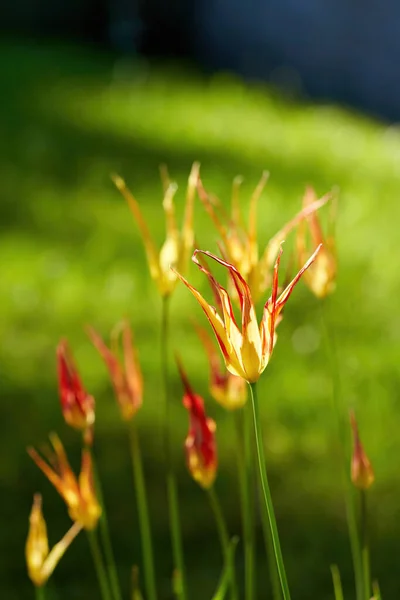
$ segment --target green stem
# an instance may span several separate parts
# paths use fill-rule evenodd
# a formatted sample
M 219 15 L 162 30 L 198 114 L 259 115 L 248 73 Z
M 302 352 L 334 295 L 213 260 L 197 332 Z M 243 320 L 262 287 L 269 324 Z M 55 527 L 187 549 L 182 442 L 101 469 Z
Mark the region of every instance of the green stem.
M 35 586 L 35 599 L 38 600 L 45 600 L 46 595 L 45 591 L 45 587 L 44 585 L 42 586 Z
M 99 522 L 99 529 L 105 556 L 106 568 L 111 589 L 112 597 L 116 600 L 122 600 L 122 597 L 117 572 L 115 560 L 111 542 L 109 527 L 100 478 L 92 451 L 91 451 L 94 475 L 96 492 L 98 500 L 102 509 L 102 513 Z
M 252 428 L 250 404 L 247 402 L 243 409 L 243 414 L 237 413 L 237 422 L 238 444 L 239 454 L 238 458 L 239 470 L 239 476 L 241 492 L 242 515 L 245 559 L 245 600 L 253 600 L 255 595 L 255 583 L 254 524 L 254 499 L 253 460 L 251 428 Z
M 101 553 L 97 535 L 95 530 L 90 530 L 92 531 L 87 531 L 87 534 L 95 568 L 97 576 L 102 598 L 102 600 L 113 600 L 110 592 L 103 560 Z
M 348 447 L 348 437 L 346 434 L 347 430 L 344 412 L 344 408 L 341 401 L 341 390 L 340 373 L 337 352 L 333 332 L 330 333 L 325 313 L 325 307 L 321 301 L 321 318 L 326 350 L 330 367 L 332 382 L 332 392 L 333 410 L 335 417 L 337 436 L 339 443 L 339 458 L 341 466 L 346 516 L 348 530 L 354 571 L 356 594 L 357 600 L 364 600 L 363 581 L 363 573 L 361 553 L 361 545 L 357 523 L 357 515 L 355 493 L 350 477 L 350 470 L 348 466 L 350 463 L 350 453 Z
M 282 553 L 272 499 L 267 476 L 263 443 L 262 438 L 262 431 L 258 404 L 257 387 L 256 383 L 251 383 L 250 385 L 253 413 L 254 428 L 257 452 L 259 472 L 264 499 L 265 506 L 267 511 L 273 546 L 282 592 L 284 600 L 290 600 L 290 595 Z
M 212 595 L 212 600 L 224 600 L 231 580 L 229 570 L 229 565 L 225 564 L 222 574 L 218 583 L 217 589 L 213 596 Z M 234 564 L 235 558 L 235 552 L 238 541 L 238 537 L 233 537 L 229 544 L 229 559 L 230 563 Z
M 274 555 L 274 550 L 268 516 L 268 512 L 265 505 L 261 486 L 259 484 L 261 516 L 265 547 L 268 563 L 271 587 L 274 600 L 281 600 L 282 598 L 281 587 L 276 563 Z
M 141 538 L 142 550 L 144 565 L 144 570 L 146 594 L 148 600 L 156 600 L 157 596 L 154 563 L 151 532 L 148 508 L 147 498 L 139 440 L 134 421 L 132 421 L 129 426 L 130 444 L 133 471 L 137 500 Z
M 255 546 L 254 523 L 254 494 L 253 463 L 252 440 L 251 429 L 252 425 L 251 420 L 251 408 L 248 401 L 244 407 L 244 434 L 243 438 L 244 442 L 245 472 L 246 476 L 245 509 L 246 528 L 245 543 L 245 600 L 253 600 L 255 596 Z
M 361 508 L 360 512 L 361 516 L 361 528 L 362 550 L 362 562 L 363 576 L 365 600 L 370 600 L 371 594 L 370 560 L 369 553 L 368 527 L 367 506 L 367 492 L 364 490 L 360 490 L 360 500 Z
M 335 600 L 344 600 L 343 596 L 343 592 L 340 574 L 339 570 L 337 566 L 338 565 L 331 565 L 331 571 L 333 583 L 335 598 Z
M 217 494 L 216 493 L 214 487 L 207 490 L 211 506 L 213 511 L 220 540 L 221 547 L 225 565 L 228 570 L 230 582 L 231 594 L 231 600 L 238 600 L 238 593 L 235 572 L 235 567 L 232 558 L 232 553 L 231 551 L 229 534 Z
M 171 433 L 170 412 L 170 396 L 169 383 L 168 360 L 169 324 L 169 296 L 163 297 L 162 306 L 161 350 L 161 364 L 164 393 L 164 419 L 163 426 L 164 450 L 166 469 L 167 495 L 169 512 L 169 516 L 174 564 L 176 570 L 175 575 L 175 591 L 180 600 L 186 600 L 187 596 L 184 564 L 182 539 L 179 510 L 178 497 L 175 473 L 173 467 L 170 440 Z

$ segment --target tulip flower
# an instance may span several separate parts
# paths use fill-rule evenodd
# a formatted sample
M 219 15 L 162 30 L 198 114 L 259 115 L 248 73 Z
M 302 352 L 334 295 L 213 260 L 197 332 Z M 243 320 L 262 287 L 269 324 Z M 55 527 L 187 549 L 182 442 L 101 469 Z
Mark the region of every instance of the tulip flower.
M 169 296 L 173 291 L 177 282 L 177 278 L 170 268 L 171 264 L 180 271 L 186 270 L 194 240 L 193 223 L 193 215 L 195 191 L 199 172 L 199 164 L 194 162 L 189 176 L 187 192 L 185 213 L 181 233 L 176 225 L 174 199 L 177 187 L 173 184 L 165 185 L 163 204 L 166 220 L 166 239 L 160 251 L 158 251 L 142 214 L 138 203 L 127 187 L 123 179 L 117 175 L 113 176 L 113 181 L 128 203 L 141 234 L 145 248 L 151 277 L 155 282 L 162 297 Z
M 210 395 L 222 406 L 228 410 L 235 410 L 240 408 L 247 402 L 247 388 L 245 380 L 229 372 L 221 363 L 220 357 L 214 343 L 205 329 L 200 327 L 196 326 L 196 330 L 207 354 L 210 372 Z
M 264 172 L 250 200 L 250 205 L 248 227 L 243 223 L 240 212 L 239 203 L 239 189 L 240 181 L 237 177 L 234 181 L 232 196 L 232 206 L 230 218 L 218 215 L 218 204 L 208 195 L 199 178 L 197 186 L 199 197 L 215 225 L 221 237 L 221 251 L 224 259 L 238 270 L 249 287 L 255 304 L 260 300 L 271 283 L 271 274 L 275 259 L 281 243 L 292 230 L 307 217 L 311 215 L 328 201 L 329 196 L 327 195 L 304 206 L 298 214 L 281 228 L 279 232 L 270 240 L 260 257 L 257 235 L 257 210 L 258 202 L 268 177 L 268 173 Z M 236 301 L 236 294 L 233 287 L 231 294 Z
M 250 288 L 235 266 L 206 251 L 195 250 L 192 259 L 199 269 L 205 273 L 215 291 L 219 295 L 222 315 L 218 313 L 217 309 L 209 304 L 203 297 L 182 275 L 176 273 L 198 301 L 206 315 L 212 327 L 224 358 L 227 369 L 234 375 L 241 377 L 249 383 L 256 382 L 266 367 L 271 356 L 276 339 L 276 327 L 280 320 L 282 310 L 303 273 L 307 270 L 317 257 L 320 247 L 318 247 L 314 253 L 278 297 L 278 275 L 281 253 L 281 248 L 275 263 L 272 284 L 272 293 L 264 307 L 263 315 L 260 325 L 258 325 L 254 303 L 252 299 Z M 230 297 L 226 289 L 222 287 L 196 257 L 199 253 L 208 256 L 227 269 L 234 285 L 240 301 L 241 313 L 241 328 L 237 325 Z
M 120 363 L 117 353 L 108 348 L 102 339 L 92 327 L 87 329 L 89 336 L 103 359 L 109 372 L 114 389 L 115 395 L 121 411 L 122 418 L 126 421 L 132 419 L 142 405 L 143 383 L 140 367 L 138 360 L 137 354 L 133 346 L 132 333 L 130 328 L 128 322 L 124 321 L 121 325 L 122 346 L 124 358 L 124 364 Z
M 76 429 L 86 431 L 85 439 L 90 443 L 92 435 L 91 432 L 95 419 L 95 402 L 93 397 L 86 392 L 82 384 L 70 350 L 66 340 L 63 340 L 58 344 L 56 353 L 57 357 L 59 392 L 63 416 L 67 424 Z
M 350 420 L 353 436 L 353 453 L 351 463 L 351 480 L 354 486 L 362 490 L 367 490 L 374 483 L 375 477 L 371 463 L 363 448 L 359 435 L 358 428 L 354 412 L 350 412 Z
M 29 577 L 36 587 L 44 586 L 47 581 L 65 552 L 73 540 L 81 530 L 81 525 L 75 522 L 62 539 L 49 551 L 49 547 L 46 524 L 42 512 L 42 499 L 40 494 L 35 494 L 29 521 L 30 521 L 29 531 L 25 549 L 27 567 Z
M 335 241 L 333 235 L 324 237 L 319 219 L 314 210 L 299 224 L 297 238 L 297 251 L 299 263 L 303 263 L 305 258 L 309 252 L 307 241 L 308 234 L 311 239 L 311 245 L 313 249 L 322 244 L 322 248 L 315 262 L 305 275 L 304 280 L 316 297 L 321 298 L 325 297 L 334 291 L 336 283 L 337 261 L 336 256 Z M 317 197 L 313 188 L 308 187 L 304 196 L 303 203 L 303 211 L 314 205 Z M 332 209 L 330 217 L 331 227 L 335 218 Z M 337 206 L 333 204 L 333 209 Z
M 71 519 L 87 530 L 91 530 L 95 528 L 101 515 L 101 508 L 95 493 L 93 479 L 93 469 L 90 451 L 86 447 L 82 452 L 82 458 L 80 476 L 76 477 L 69 464 L 63 445 L 56 434 L 51 434 L 50 439 L 53 449 L 48 452 L 48 461 L 44 460 L 34 448 L 28 448 L 28 453 L 37 465 L 43 472 L 66 503 Z
M 200 396 L 194 393 L 191 387 L 186 374 L 179 360 L 178 361 L 178 366 L 184 389 L 183 405 L 189 411 L 189 431 L 185 443 L 185 450 L 188 469 L 194 479 L 199 485 L 205 489 L 209 489 L 213 484 L 216 476 L 217 468 L 217 457 L 215 437 L 216 425 L 213 419 L 206 416 L 204 408 L 204 401 Z

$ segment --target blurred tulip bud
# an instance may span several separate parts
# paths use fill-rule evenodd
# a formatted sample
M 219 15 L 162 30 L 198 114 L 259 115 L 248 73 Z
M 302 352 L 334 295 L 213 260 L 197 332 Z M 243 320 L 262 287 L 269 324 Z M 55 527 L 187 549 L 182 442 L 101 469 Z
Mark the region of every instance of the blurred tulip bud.
M 321 250 L 315 262 L 305 274 L 303 279 L 315 296 L 322 299 L 334 291 L 336 284 L 337 260 L 336 255 L 335 240 L 332 231 L 328 236 L 324 237 L 319 219 L 315 211 L 299 224 L 297 238 L 297 251 L 299 264 L 301 264 L 310 251 L 314 250 L 318 246 L 322 244 Z M 306 190 L 303 201 L 303 209 L 315 204 L 317 197 L 313 188 L 309 187 Z M 332 209 L 330 217 L 330 225 L 332 229 L 336 217 Z M 311 250 L 308 246 L 307 240 L 308 234 L 311 239 Z M 332 203 L 331 205 L 334 209 L 337 203 Z
M 28 448 L 28 453 L 56 489 L 66 503 L 71 519 L 87 530 L 91 530 L 95 528 L 101 515 L 101 507 L 96 497 L 94 487 L 92 458 L 89 450 L 85 448 L 82 452 L 81 472 L 77 479 L 69 464 L 63 445 L 56 434 L 50 434 L 50 440 L 54 450 L 47 451 L 48 461 L 44 460 L 34 448 Z
M 186 271 L 194 241 L 193 218 L 195 191 L 200 167 L 199 163 L 194 163 L 189 176 L 187 189 L 185 213 L 181 232 L 177 226 L 175 216 L 174 196 L 178 187 L 170 182 L 165 169 L 162 174 L 164 189 L 163 207 L 166 221 L 166 239 L 159 252 L 154 242 L 146 222 L 142 215 L 139 204 L 129 190 L 121 177 L 114 175 L 113 180 L 118 189 L 127 201 L 140 232 L 144 244 L 151 277 L 155 282 L 162 297 L 169 296 L 175 288 L 178 278 L 170 268 L 172 266 L 180 271 Z
M 216 426 L 215 421 L 205 415 L 204 402 L 202 398 L 193 392 L 181 362 L 177 359 L 178 366 L 181 378 L 184 388 L 183 404 L 189 413 L 189 429 L 185 444 L 186 457 L 188 469 L 195 481 L 202 487 L 206 489 L 210 488 L 213 484 L 217 473 L 217 456 L 215 436 Z
M 257 214 L 258 204 L 269 175 L 265 170 L 250 199 L 249 216 L 247 226 L 243 221 L 240 208 L 239 195 L 239 190 L 242 180 L 236 177 L 233 183 L 231 206 L 231 215 L 226 215 L 223 210 L 219 201 L 206 192 L 199 177 L 197 187 L 200 200 L 213 221 L 220 236 L 220 242 L 219 246 L 224 260 L 232 265 L 239 271 L 249 287 L 254 303 L 257 304 L 262 298 L 272 282 L 274 263 L 281 244 L 293 229 L 328 201 L 327 196 L 306 205 L 270 239 L 260 254 L 257 232 Z M 234 302 L 239 300 L 239 296 L 231 280 L 228 280 L 228 290 Z
M 358 488 L 364 490 L 369 489 L 374 482 L 375 478 L 374 472 L 370 461 L 365 452 L 360 439 L 358 431 L 358 428 L 354 412 L 350 412 L 350 419 L 353 436 L 353 453 L 351 463 L 351 479 L 353 484 Z
M 56 353 L 57 357 L 59 392 L 63 416 L 67 424 L 76 429 L 85 431 L 85 441 L 91 444 L 92 430 L 95 419 L 95 402 L 93 397 L 86 392 L 82 384 L 70 350 L 66 340 L 63 340 L 58 344 Z
M 121 333 L 122 343 L 122 349 L 124 361 L 122 364 L 118 357 L 118 336 L 114 334 L 115 347 L 115 351 L 108 348 L 101 338 L 93 328 L 87 328 L 87 331 L 94 345 L 103 359 L 109 372 L 114 389 L 115 395 L 121 411 L 122 418 L 127 421 L 133 418 L 142 405 L 143 383 L 141 372 L 136 350 L 134 349 L 131 329 L 127 321 L 123 321 L 115 330 L 116 334 Z
M 29 521 L 30 525 L 25 550 L 28 573 L 31 580 L 36 587 L 40 587 L 44 585 L 50 577 L 61 558 L 75 537 L 81 530 L 81 525 L 77 523 L 74 524 L 60 541 L 49 552 L 49 548 L 46 524 L 42 512 L 42 499 L 40 494 L 35 494 Z

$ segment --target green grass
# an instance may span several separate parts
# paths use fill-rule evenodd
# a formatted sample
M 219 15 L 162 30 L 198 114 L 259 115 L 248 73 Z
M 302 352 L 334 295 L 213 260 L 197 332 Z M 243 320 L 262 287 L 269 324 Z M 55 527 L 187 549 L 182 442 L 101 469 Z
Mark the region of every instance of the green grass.
M 1 45 L 2 91 L 0 98 L 0 364 L 1 390 L 0 483 L 2 495 L 0 580 L 9 600 L 32 597 L 24 570 L 23 549 L 33 491 L 42 491 L 51 540 L 56 541 L 68 526 L 63 505 L 24 452 L 26 444 L 41 443 L 52 428 L 59 432 L 77 460 L 78 440 L 62 423 L 57 397 L 54 350 L 59 337 L 68 335 L 87 385 L 98 400 L 97 444 L 120 571 L 127 591 L 131 565 L 139 559 L 138 529 L 133 516 L 134 501 L 127 447 L 104 369 L 81 328 L 88 322 L 105 334 L 122 315 L 131 317 L 146 382 L 145 403 L 139 417 L 157 543 L 160 583 L 167 599 L 171 561 L 168 542 L 159 422 L 160 390 L 157 345 L 160 302 L 145 265 L 142 245 L 126 205 L 110 182 L 109 172 L 117 171 L 126 178 L 161 244 L 164 234 L 158 166 L 164 161 L 179 185 L 178 210 L 182 211 L 185 184 L 192 162 L 199 159 L 205 186 L 227 202 L 233 176 L 243 174 L 243 208 L 264 168 L 272 173 L 260 206 L 259 239 L 263 245 L 299 207 L 305 183 L 312 183 L 320 194 L 338 185 L 340 192 L 338 232 L 339 264 L 338 290 L 329 303 L 329 318 L 338 342 L 346 401 L 356 408 L 362 436 L 376 471 L 376 483 L 372 491 L 372 571 L 380 580 L 383 597 L 394 598 L 399 585 L 396 567 L 400 532 L 397 515 L 399 500 L 399 337 L 397 240 L 400 217 L 400 131 L 335 107 L 287 102 L 264 86 L 247 86 L 227 74 L 206 79 L 192 70 L 97 54 L 84 49 L 9 43 Z M 317 303 L 301 283 L 288 304 L 274 356 L 260 386 L 267 457 L 289 579 L 297 600 L 333 598 L 329 565 L 336 562 L 342 571 L 346 597 L 352 598 L 352 580 L 334 438 L 329 376 L 323 348 Z M 178 379 L 175 374 L 176 455 L 193 600 L 208 600 L 221 567 L 214 527 L 207 502 L 185 472 L 182 445 L 187 425 Z M 173 297 L 174 345 L 184 356 L 189 375 L 201 393 L 207 394 L 206 361 L 188 324 L 191 315 L 203 322 L 201 311 L 182 285 Z M 83 535 L 57 569 L 52 598 L 88 598 L 94 580 Z M 238 504 L 232 494 L 235 472 L 232 424 L 229 416 L 208 401 L 209 412 L 217 419 L 221 469 L 217 485 L 232 528 L 239 528 Z M 215 251 L 216 236 L 199 204 L 196 209 L 196 235 L 202 247 Z M 260 557 L 260 598 L 267 598 L 268 580 Z M 207 288 L 193 265 L 188 278 Z M 284 245 L 287 259 L 292 243 Z

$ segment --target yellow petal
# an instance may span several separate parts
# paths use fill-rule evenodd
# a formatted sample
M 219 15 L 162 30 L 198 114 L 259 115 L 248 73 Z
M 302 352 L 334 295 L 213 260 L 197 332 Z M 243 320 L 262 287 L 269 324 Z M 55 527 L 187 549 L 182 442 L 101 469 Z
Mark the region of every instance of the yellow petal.
M 132 394 L 132 398 L 136 398 L 135 411 L 142 405 L 143 383 L 142 374 L 140 368 L 137 352 L 133 344 L 132 332 L 128 322 L 125 322 L 122 337 L 126 376 L 129 387 Z
M 160 278 L 160 270 L 158 252 L 146 223 L 143 217 L 138 203 L 127 187 L 124 180 L 119 175 L 113 175 L 112 178 L 114 183 L 126 200 L 129 206 L 140 231 L 145 248 L 146 253 L 151 276 L 157 282 Z
M 296 214 L 294 218 L 284 225 L 281 229 L 269 242 L 260 260 L 265 272 L 268 273 L 278 252 L 279 247 L 286 237 L 296 226 L 301 224 L 305 225 L 304 219 L 315 213 L 320 208 L 328 202 L 332 196 L 329 192 L 318 200 L 315 195 L 306 202 L 302 209 Z
M 75 522 L 60 541 L 54 545 L 43 564 L 42 569 L 42 575 L 44 582 L 48 580 L 55 568 L 66 551 L 72 542 L 78 534 L 82 529 L 82 524 Z
M 276 302 L 278 314 L 282 309 L 285 304 L 289 298 L 295 286 L 303 274 L 313 263 L 316 260 L 319 253 L 323 247 L 322 244 L 320 244 L 302 267 L 297 274 L 280 295 Z
M 247 380 L 255 381 L 256 373 L 258 373 L 261 359 L 261 340 L 255 310 L 248 285 L 239 272 L 233 265 L 206 251 L 195 251 L 193 260 L 197 262 L 195 257 L 198 252 L 211 258 L 221 265 L 227 268 L 235 286 L 240 301 L 242 317 L 242 332 L 238 329 L 229 297 L 225 289 L 216 282 L 214 284 L 218 286 L 222 304 L 225 327 L 227 336 L 231 343 L 233 351 L 230 362 L 227 366 L 228 370 L 235 375 L 241 376 Z M 210 278 L 210 273 L 200 266 Z
M 26 543 L 25 552 L 28 574 L 35 586 L 42 586 L 46 579 L 43 575 L 42 570 L 43 564 L 48 554 L 49 550 L 46 524 L 42 512 L 42 498 L 40 494 L 35 494 L 29 520 L 30 522 L 29 531 Z
M 198 180 L 199 180 L 199 176 L 200 164 L 196 161 L 192 166 L 188 181 L 186 200 L 185 212 L 183 221 L 181 241 L 182 245 L 181 251 L 181 255 L 179 263 L 179 270 L 182 271 L 186 270 L 189 259 L 190 253 L 193 247 L 194 241 L 193 219 L 194 213 L 194 203 Z
M 239 190 L 244 178 L 240 176 L 236 176 L 233 181 L 232 187 L 231 204 L 231 219 L 234 226 L 242 228 L 243 226 L 240 207 L 239 198 Z
M 249 262 L 253 265 L 257 263 L 258 259 L 257 227 L 257 208 L 258 202 L 269 176 L 269 172 L 264 171 L 261 178 L 252 195 L 250 201 L 248 235 L 249 251 Z
M 211 306 L 203 297 L 181 274 L 176 271 L 174 271 L 179 279 L 183 282 L 197 300 L 205 313 L 213 329 L 220 348 L 225 360 L 228 360 L 231 352 L 231 345 L 229 340 L 227 337 L 224 324 L 215 307 Z

